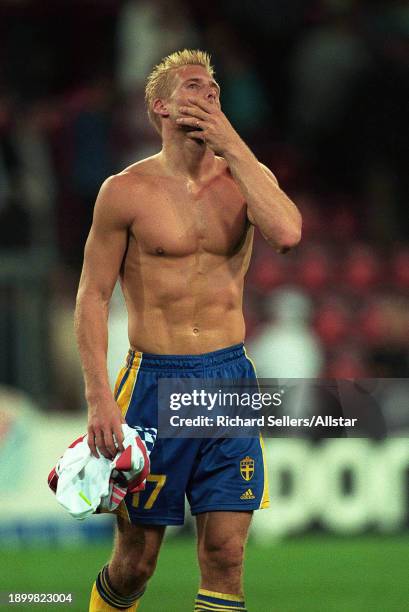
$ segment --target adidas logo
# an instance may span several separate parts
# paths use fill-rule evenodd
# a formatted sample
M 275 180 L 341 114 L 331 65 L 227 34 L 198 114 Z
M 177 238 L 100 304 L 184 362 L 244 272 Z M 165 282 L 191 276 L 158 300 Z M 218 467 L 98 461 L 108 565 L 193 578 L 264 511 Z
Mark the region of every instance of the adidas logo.
M 246 490 L 240 497 L 241 500 L 246 500 L 255 499 L 255 497 L 251 489 L 250 488 Z

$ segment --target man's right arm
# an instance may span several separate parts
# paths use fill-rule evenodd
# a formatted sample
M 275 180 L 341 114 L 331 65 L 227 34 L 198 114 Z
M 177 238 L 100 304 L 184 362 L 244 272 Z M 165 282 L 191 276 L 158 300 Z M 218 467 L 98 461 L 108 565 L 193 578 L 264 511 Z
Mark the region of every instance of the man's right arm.
M 123 438 L 121 426 L 124 420 L 116 403 L 109 385 L 107 368 L 108 325 L 109 304 L 114 287 L 117 280 L 127 245 L 129 227 L 132 222 L 125 199 L 125 191 L 129 200 L 129 191 L 126 187 L 127 178 L 123 176 L 115 176 L 106 180 L 100 190 L 95 206 L 92 226 L 85 247 L 83 267 L 77 297 L 75 316 L 75 329 L 84 374 L 86 397 L 88 405 L 88 443 L 94 456 L 98 456 L 97 449 L 106 457 L 116 456 L 116 450 L 113 436 L 114 434 L 121 451 Z

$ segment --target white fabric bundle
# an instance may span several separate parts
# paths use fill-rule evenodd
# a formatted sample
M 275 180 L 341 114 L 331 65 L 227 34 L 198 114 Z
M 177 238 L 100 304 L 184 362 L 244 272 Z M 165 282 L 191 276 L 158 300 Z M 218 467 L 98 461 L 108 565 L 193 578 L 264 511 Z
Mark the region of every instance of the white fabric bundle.
M 149 455 L 154 445 L 157 433 L 156 429 L 133 428 L 123 423 L 122 428 L 124 436 L 124 451 L 111 460 L 101 455 L 98 459 L 92 455 L 88 445 L 87 435 L 80 438 L 67 449 L 49 476 L 49 486 L 55 491 L 58 502 L 75 518 L 81 520 L 96 512 L 115 510 L 128 491 L 132 492 L 144 489 L 147 475 L 150 469 Z

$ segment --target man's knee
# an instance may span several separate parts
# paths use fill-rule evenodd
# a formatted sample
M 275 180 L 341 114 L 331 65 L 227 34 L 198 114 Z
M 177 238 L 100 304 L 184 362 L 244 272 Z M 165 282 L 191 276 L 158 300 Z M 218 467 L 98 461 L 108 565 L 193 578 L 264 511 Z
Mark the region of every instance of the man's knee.
M 134 575 L 138 577 L 140 581 L 146 581 L 150 579 L 154 573 L 157 564 L 158 554 L 150 553 L 152 554 L 145 554 L 141 558 L 135 559 L 131 566 L 134 573 Z
M 243 564 L 244 547 L 242 541 L 237 538 L 231 538 L 227 540 L 222 539 L 213 541 L 209 540 L 205 541 L 199 550 L 199 562 L 202 572 L 211 570 L 222 571 L 226 573 L 233 573 L 240 572 Z
M 158 554 L 154 552 L 149 553 L 146 551 L 143 552 L 132 550 L 125 551 L 120 560 L 121 573 L 128 584 L 140 585 L 146 583 L 153 575 L 156 567 Z

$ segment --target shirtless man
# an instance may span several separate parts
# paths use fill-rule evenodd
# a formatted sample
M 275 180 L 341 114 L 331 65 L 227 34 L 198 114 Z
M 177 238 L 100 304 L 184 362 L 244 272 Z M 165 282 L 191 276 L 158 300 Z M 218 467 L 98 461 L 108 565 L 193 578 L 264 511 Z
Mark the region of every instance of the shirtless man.
M 85 248 L 84 264 L 77 298 L 76 330 L 84 374 L 89 411 L 88 432 L 91 451 L 109 457 L 116 454 L 115 441 L 122 443 L 121 423 L 154 427 L 157 421 L 157 382 L 160 377 L 179 376 L 229 378 L 255 378 L 254 370 L 243 348 L 245 329 L 242 311 L 243 281 L 249 265 L 255 225 L 275 251 L 285 252 L 300 241 L 301 219 L 297 208 L 281 190 L 273 174 L 258 161 L 223 114 L 209 56 L 205 52 L 184 50 L 165 58 L 149 76 L 146 89 L 148 115 L 162 137 L 162 152 L 131 166 L 105 181 L 97 198 L 92 226 Z M 151 456 L 151 471 L 145 492 L 126 496 L 117 513 L 117 531 L 112 559 L 99 573 L 91 594 L 90 611 L 137 610 L 148 579 L 153 574 L 166 525 L 183 524 L 185 493 L 197 522 L 198 552 L 201 580 L 194 611 L 246 610 L 242 586 L 242 571 L 244 547 L 253 510 L 269 505 L 261 440 L 255 439 L 158 439 Z M 106 364 L 108 304 L 119 276 L 128 309 L 130 349 L 125 367 L 120 372 L 114 395 L 109 387 Z

